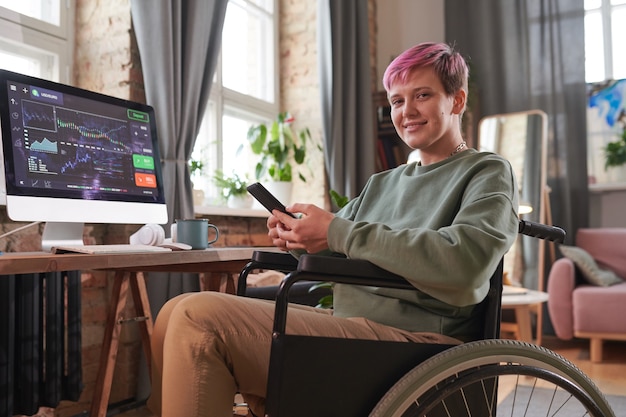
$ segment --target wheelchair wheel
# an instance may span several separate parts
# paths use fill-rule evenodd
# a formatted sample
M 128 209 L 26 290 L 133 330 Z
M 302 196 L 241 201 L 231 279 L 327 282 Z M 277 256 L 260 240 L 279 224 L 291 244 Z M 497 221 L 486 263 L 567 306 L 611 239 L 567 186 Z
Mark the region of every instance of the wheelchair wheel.
M 518 341 L 495 339 L 467 343 L 447 350 L 427 360 L 409 372 L 391 388 L 372 411 L 369 417 L 466 416 L 560 416 L 585 415 L 597 417 L 614 417 L 614 413 L 603 395 L 591 380 L 571 362 L 556 353 L 542 347 Z

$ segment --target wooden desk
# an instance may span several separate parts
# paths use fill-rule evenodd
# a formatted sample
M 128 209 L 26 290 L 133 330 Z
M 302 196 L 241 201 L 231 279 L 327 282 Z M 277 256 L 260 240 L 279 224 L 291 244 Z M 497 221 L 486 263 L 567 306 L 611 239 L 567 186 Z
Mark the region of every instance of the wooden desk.
M 213 248 L 202 250 L 123 254 L 61 254 L 57 255 L 43 252 L 23 253 L 7 253 L 0 255 L 0 275 L 79 270 L 109 270 L 115 273 L 110 305 L 106 325 L 94 395 L 91 405 L 90 417 L 106 417 L 122 324 L 129 320 L 138 321 L 144 351 L 150 370 L 151 362 L 150 340 L 153 325 L 143 272 L 182 272 L 205 273 L 215 272 L 238 273 L 250 259 L 254 250 L 276 250 L 271 248 L 236 247 L 234 248 Z M 136 318 L 130 319 L 121 316 L 126 303 L 129 286 L 134 300 Z

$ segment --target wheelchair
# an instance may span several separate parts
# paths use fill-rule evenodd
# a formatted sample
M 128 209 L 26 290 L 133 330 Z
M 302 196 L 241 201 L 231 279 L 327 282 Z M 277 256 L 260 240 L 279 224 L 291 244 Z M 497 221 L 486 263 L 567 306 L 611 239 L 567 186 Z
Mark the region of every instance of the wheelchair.
M 562 416 L 583 415 L 613 417 L 614 413 L 604 396 L 591 380 L 571 362 L 546 348 L 520 341 L 499 339 L 503 266 L 502 260 L 492 276 L 488 295 L 479 306 L 485 319 L 482 339 L 455 345 L 378 341 L 304 336 L 285 334 L 288 303 L 312 297 L 307 292 L 313 282 L 327 282 L 409 289 L 415 289 L 406 280 L 366 261 L 303 254 L 298 261 L 288 253 L 254 252 L 252 259 L 240 273 L 237 295 L 271 299 L 276 301 L 266 401 L 265 417 L 334 417 L 491 416 Z M 562 229 L 521 219 L 518 233 L 561 243 L 566 235 Z M 246 288 L 247 275 L 254 270 L 274 270 L 287 273 L 280 286 L 272 288 Z

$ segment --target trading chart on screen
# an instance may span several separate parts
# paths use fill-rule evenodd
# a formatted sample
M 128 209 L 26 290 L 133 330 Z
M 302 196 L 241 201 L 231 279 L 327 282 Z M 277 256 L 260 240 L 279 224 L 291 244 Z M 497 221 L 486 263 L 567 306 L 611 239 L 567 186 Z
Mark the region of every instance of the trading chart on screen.
M 11 115 L 11 123 L 16 182 L 19 186 L 55 190 L 76 190 L 81 192 L 82 198 L 97 198 L 102 193 L 146 196 L 157 193 L 157 183 L 151 127 L 148 113 L 137 110 L 18 83 L 9 83 L 8 90 L 10 103 L 14 106 Z

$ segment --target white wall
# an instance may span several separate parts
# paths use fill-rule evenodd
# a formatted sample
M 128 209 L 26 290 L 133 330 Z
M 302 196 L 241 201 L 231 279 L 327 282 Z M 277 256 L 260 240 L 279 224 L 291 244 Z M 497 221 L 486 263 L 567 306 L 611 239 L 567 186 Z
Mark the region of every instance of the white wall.
M 384 71 L 392 59 L 408 48 L 418 43 L 427 41 L 440 42 L 445 41 L 444 18 L 444 2 L 440 0 L 379 0 L 377 6 L 377 24 L 378 28 L 377 39 L 377 82 L 379 89 L 383 89 L 381 80 Z
M 626 189 L 622 189 L 608 187 L 601 189 L 590 190 L 590 216 L 589 227 L 626 227 L 626 218 L 624 215 L 624 209 L 626 206 Z

